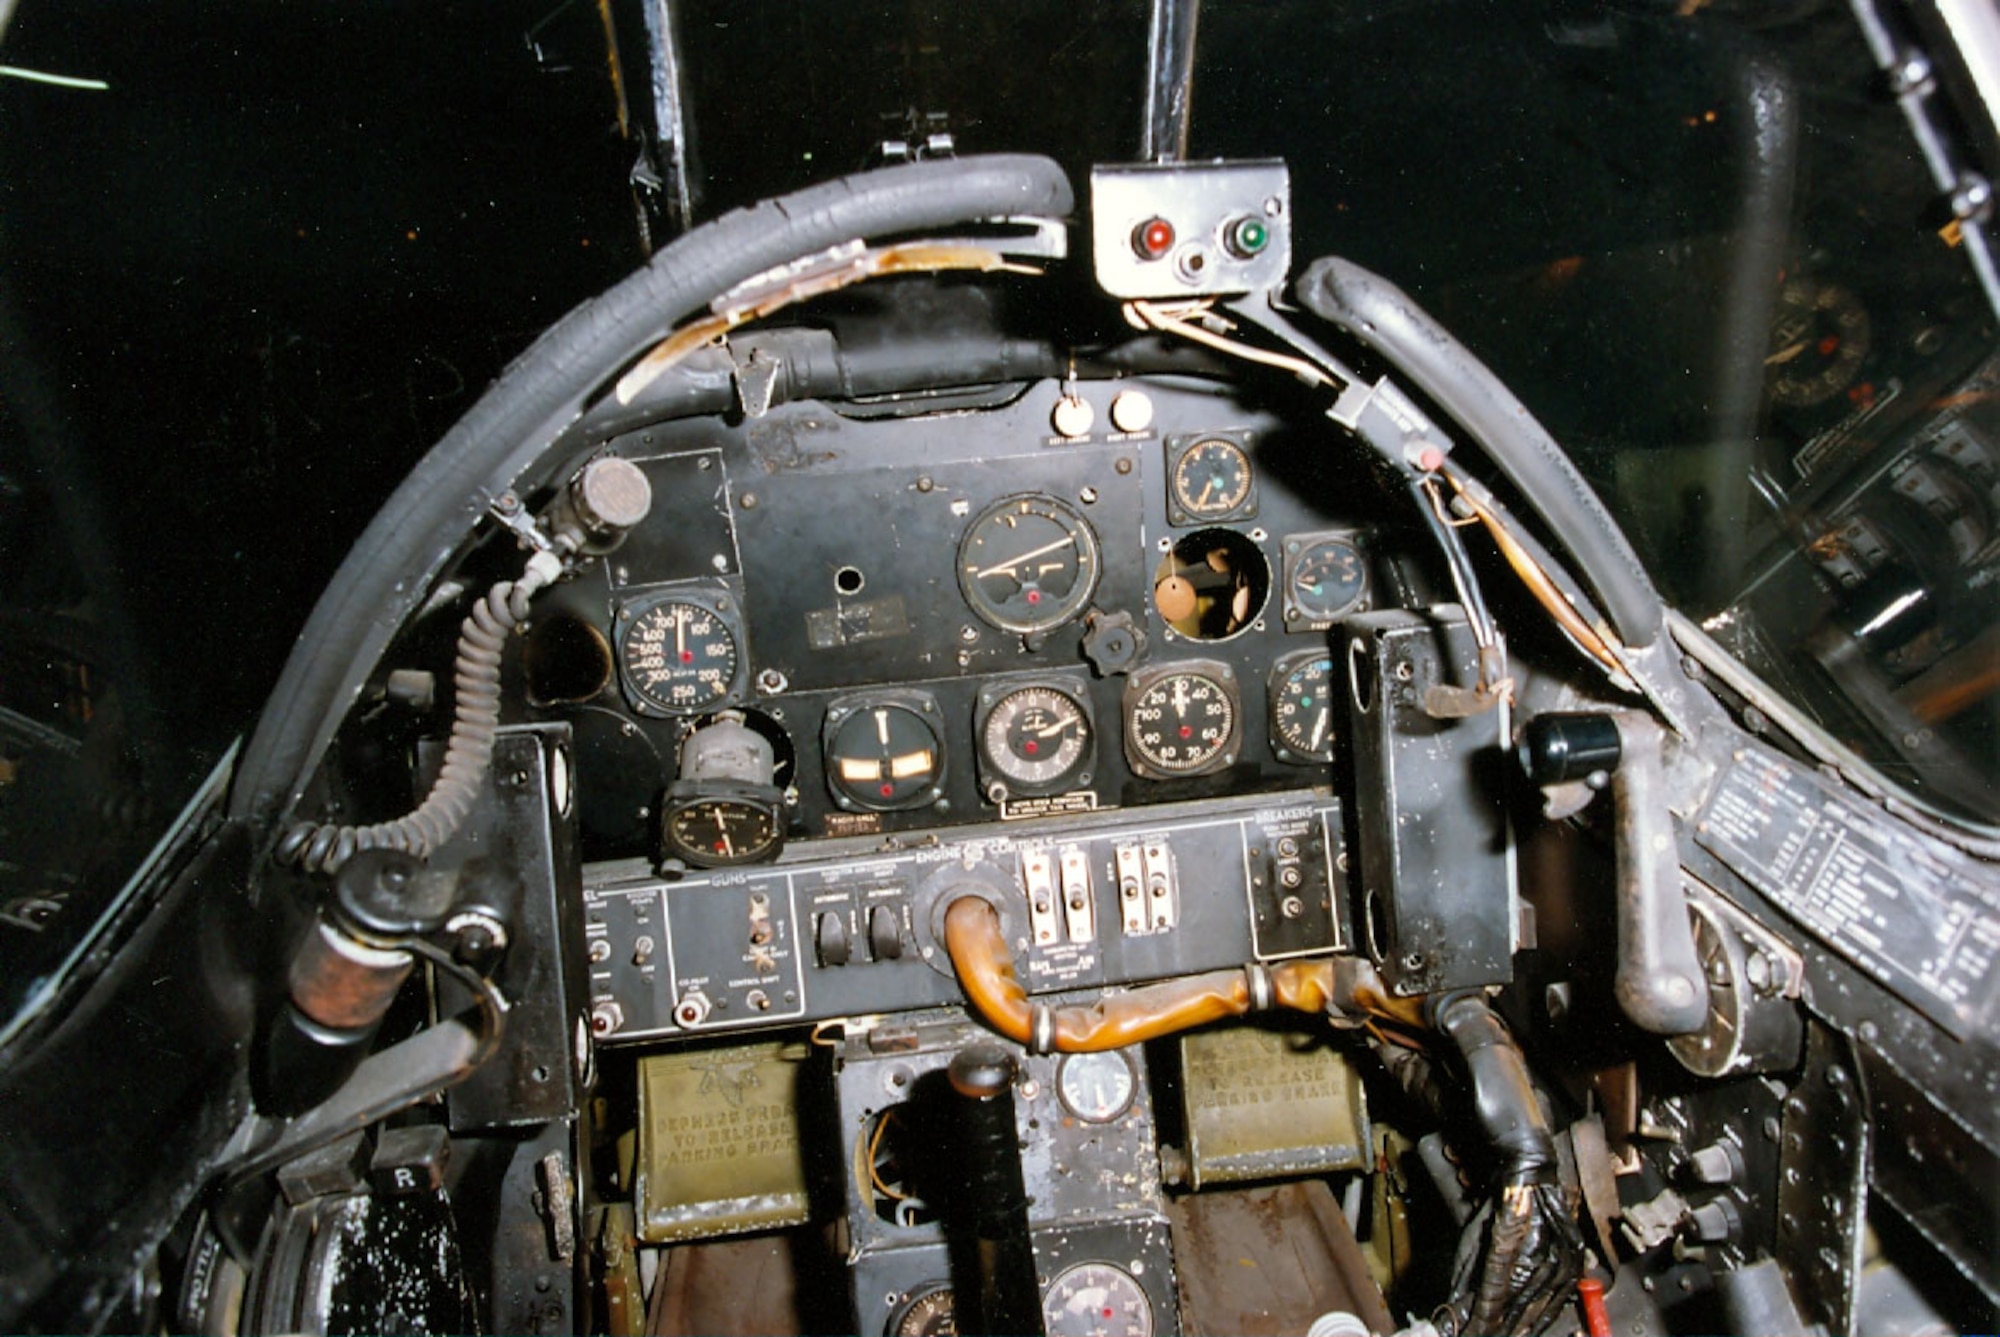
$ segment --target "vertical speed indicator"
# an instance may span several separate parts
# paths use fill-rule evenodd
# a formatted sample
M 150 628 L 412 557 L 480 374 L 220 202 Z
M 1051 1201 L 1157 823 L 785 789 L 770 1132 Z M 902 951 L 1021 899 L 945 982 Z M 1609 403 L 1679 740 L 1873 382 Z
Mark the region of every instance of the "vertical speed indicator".
M 687 593 L 636 601 L 619 610 L 616 641 L 620 676 L 628 701 L 635 709 L 652 714 L 687 714 L 714 709 L 738 698 L 742 661 L 739 636 L 728 615 L 731 603 L 726 595 Z

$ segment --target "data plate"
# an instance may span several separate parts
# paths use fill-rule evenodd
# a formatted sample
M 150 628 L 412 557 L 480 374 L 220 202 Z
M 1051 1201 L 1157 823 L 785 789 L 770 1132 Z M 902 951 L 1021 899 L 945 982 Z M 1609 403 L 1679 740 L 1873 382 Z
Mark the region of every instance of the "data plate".
M 1768 754 L 1745 749 L 1724 777 L 1696 827 L 1697 841 L 1847 958 L 1954 1035 L 1962 1037 L 1986 1023 L 1996 994 L 1993 966 L 2000 949 L 2000 887 L 1979 879 L 1958 857 L 1862 807 L 1810 775 Z

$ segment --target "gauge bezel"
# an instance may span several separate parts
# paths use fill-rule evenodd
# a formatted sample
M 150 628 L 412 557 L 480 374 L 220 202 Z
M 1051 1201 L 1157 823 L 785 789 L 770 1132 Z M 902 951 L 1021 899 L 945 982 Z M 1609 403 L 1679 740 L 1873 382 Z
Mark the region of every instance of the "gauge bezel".
M 822 725 L 820 760 L 826 787 L 837 806 L 850 811 L 890 812 L 925 807 L 942 798 L 947 781 L 949 754 L 939 702 L 929 692 L 885 690 L 844 697 L 829 703 Z M 910 795 L 884 800 L 879 794 L 856 792 L 838 777 L 835 761 L 835 742 L 856 717 L 878 709 L 887 710 L 908 716 L 929 733 L 934 760 L 928 784 Z
M 1267 679 L 1267 722 L 1274 759 L 1288 764 L 1316 766 L 1331 764 L 1339 733 L 1338 722 L 1333 713 L 1335 703 L 1343 699 L 1336 686 L 1333 675 L 1333 651 L 1329 648 L 1315 647 L 1288 653 L 1274 662 Z M 1329 717 L 1326 744 L 1318 753 L 1304 749 L 1288 736 L 1280 715 L 1284 689 L 1302 669 L 1321 659 L 1327 662 L 1327 706 Z
M 1089 786 L 1094 778 L 1099 732 L 1087 682 L 1082 678 L 1040 676 L 1000 680 L 981 687 L 974 716 L 974 748 L 981 790 L 988 801 L 998 804 L 1013 798 L 1042 797 L 1071 793 Z M 1045 780 L 1023 778 L 1007 769 L 1004 760 L 995 756 L 988 743 L 988 730 L 995 715 L 1010 701 L 1026 691 L 1043 690 L 1061 696 L 1077 709 L 1086 730 L 1077 758 L 1055 776 Z
M 1062 1310 L 1057 1297 L 1063 1287 L 1081 1273 L 1108 1273 L 1121 1290 L 1129 1287 L 1130 1293 L 1138 1297 L 1142 1306 L 1134 1321 L 1122 1330 L 1137 1337 L 1151 1337 L 1154 1330 L 1153 1298 L 1137 1278 L 1123 1267 L 1104 1260 L 1087 1260 L 1072 1265 L 1052 1279 L 1043 1295 L 1044 1328 L 1051 1334 L 1062 1332 L 1059 1323 Z
M 1048 493 L 1013 493 L 982 508 L 963 530 L 954 558 L 960 593 L 974 614 L 995 628 L 1024 635 L 1045 634 L 1073 621 L 1090 605 L 1102 574 L 1101 548 L 1095 531 L 1081 513 L 1069 503 Z M 997 600 L 980 584 L 977 574 L 979 563 L 969 551 L 984 529 L 1010 513 L 1036 515 L 1068 533 L 1078 564 L 1077 578 L 1066 595 L 1050 600 L 1048 608 L 1028 604 L 1025 591 L 1017 599 Z
M 1281 613 L 1287 633 L 1324 632 L 1340 619 L 1369 609 L 1372 589 L 1369 551 L 1363 535 L 1355 531 L 1343 530 L 1285 535 L 1283 542 Z M 1337 546 L 1347 547 L 1354 554 L 1361 573 L 1357 591 L 1343 603 L 1311 607 L 1295 596 L 1295 582 L 1300 569 L 1314 554 Z
M 949 1281 L 933 1281 L 911 1288 L 893 1310 L 884 1327 L 885 1337 L 906 1337 L 905 1326 L 922 1307 L 933 1304 L 941 1298 L 951 1304 L 955 1324 L 955 1291 Z
M 1107 1124 L 1115 1122 L 1131 1110 L 1137 1099 L 1139 1084 L 1138 1071 L 1130 1056 L 1122 1050 L 1097 1051 L 1063 1054 L 1058 1060 L 1055 1083 L 1058 1100 L 1064 1110 L 1076 1118 L 1088 1123 Z M 1084 1068 L 1115 1061 L 1125 1073 L 1125 1093 L 1121 1101 L 1108 1110 L 1097 1106 L 1086 1107 L 1070 1090 L 1070 1082 L 1076 1073 Z
M 678 718 L 701 715 L 743 702 L 748 676 L 748 645 L 736 598 L 730 591 L 711 588 L 670 588 L 623 600 L 615 608 L 613 637 L 617 675 L 626 702 L 635 712 L 661 718 Z M 629 642 L 649 613 L 670 605 L 683 605 L 713 616 L 729 640 L 734 659 L 723 694 L 688 703 L 675 703 L 660 698 L 638 682 L 629 664 Z
M 782 799 L 773 800 L 767 795 L 749 792 L 733 792 L 712 783 L 700 792 L 677 796 L 670 793 L 662 805 L 660 831 L 661 846 L 668 856 L 697 868 L 725 868 L 768 862 L 783 850 L 786 834 L 787 816 Z M 677 839 L 674 833 L 674 821 L 680 815 L 701 806 L 727 804 L 761 816 L 770 824 L 771 834 L 767 839 L 748 850 L 732 855 L 722 855 L 711 849 L 693 847 Z
M 1168 438 L 1165 442 L 1169 522 L 1176 526 L 1196 526 L 1254 518 L 1258 514 L 1257 477 L 1247 438 L 1244 434 L 1221 431 L 1207 431 Z M 1189 480 L 1182 476 L 1190 458 L 1210 446 L 1222 448 L 1234 456 L 1242 472 L 1242 490 L 1234 499 L 1220 503 L 1203 503 L 1189 492 Z
M 1123 747 L 1128 766 L 1137 777 L 1155 780 L 1177 780 L 1212 774 L 1234 765 L 1240 754 L 1244 731 L 1240 685 L 1232 665 L 1219 660 L 1189 659 L 1154 665 L 1133 674 L 1126 683 L 1121 706 L 1121 728 Z M 1162 683 L 1178 677 L 1201 677 L 1220 691 L 1230 712 L 1227 733 L 1214 750 L 1192 764 L 1177 764 L 1158 757 L 1140 742 L 1135 712 L 1148 695 Z

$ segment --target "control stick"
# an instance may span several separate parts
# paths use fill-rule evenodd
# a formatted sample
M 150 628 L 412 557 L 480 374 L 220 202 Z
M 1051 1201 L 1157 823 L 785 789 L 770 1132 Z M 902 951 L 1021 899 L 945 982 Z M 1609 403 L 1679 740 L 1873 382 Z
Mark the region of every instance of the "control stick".
M 1043 1334 L 1044 1326 L 1027 1217 L 1027 1199 L 1022 1176 L 1012 1088 L 1017 1068 L 1012 1056 L 998 1045 L 979 1041 L 958 1052 L 949 1063 L 948 1078 L 959 1099 L 964 1178 L 960 1185 L 965 1221 L 973 1236 L 969 1255 L 976 1260 L 977 1288 L 960 1287 L 957 1294 L 977 1298 L 972 1313 L 961 1303 L 957 1312 L 957 1331 L 966 1334 Z

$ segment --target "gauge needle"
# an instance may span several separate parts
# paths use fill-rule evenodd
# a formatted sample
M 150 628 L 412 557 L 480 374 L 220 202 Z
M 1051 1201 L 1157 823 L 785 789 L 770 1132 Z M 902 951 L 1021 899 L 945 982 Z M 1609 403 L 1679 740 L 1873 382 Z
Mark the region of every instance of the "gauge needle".
M 1326 709 L 1322 709 L 1316 720 L 1308 751 L 1317 753 L 1320 749 L 1326 734 L 1329 713 Z
M 1786 364 L 1795 359 L 1808 347 L 1810 340 L 1802 340 L 1785 348 L 1772 353 L 1764 359 L 1764 365 L 1770 366 Z
M 718 808 L 714 810 L 715 822 L 720 840 L 720 848 L 725 855 L 733 858 L 735 854 L 733 843 L 729 836 L 722 811 Z
M 1205 483 L 1201 492 L 1194 501 L 1197 509 L 1206 505 L 1214 491 L 1216 484 L 1216 478 L 1212 477 Z
M 1038 737 L 1050 737 L 1060 733 L 1069 727 L 1070 721 L 1066 719 L 1060 719 L 1048 727 L 1031 731 Z
M 1008 561 L 1000 563 L 974 573 L 974 579 L 1002 573 L 1012 574 L 1015 568 L 1027 561 L 1070 545 L 1072 539 L 1064 537 L 1022 554 Z
M 890 744 L 889 729 L 886 709 L 877 709 L 874 713 L 879 741 L 882 747 L 887 748 Z
M 686 621 L 686 609 L 676 609 L 675 616 L 676 646 L 676 659 L 680 662 L 687 662 L 687 656 L 685 643 Z
M 1185 679 L 1176 679 L 1172 698 L 1175 709 L 1178 716 L 1184 717 L 1187 712 L 1188 698 L 1188 689 Z

